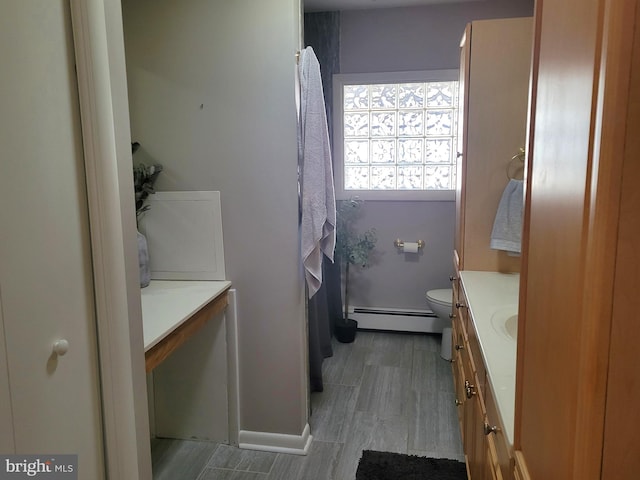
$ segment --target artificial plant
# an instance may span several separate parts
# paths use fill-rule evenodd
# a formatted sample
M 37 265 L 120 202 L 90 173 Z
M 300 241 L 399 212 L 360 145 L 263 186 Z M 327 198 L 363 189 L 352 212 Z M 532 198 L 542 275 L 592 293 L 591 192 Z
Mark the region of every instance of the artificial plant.
M 339 260 L 344 266 L 344 309 L 342 321 L 345 325 L 348 321 L 349 309 L 349 298 L 350 292 L 349 287 L 350 265 L 365 268 L 370 265 L 371 254 L 377 241 L 375 228 L 372 228 L 364 232 L 357 232 L 354 228 L 355 221 L 360 214 L 360 209 L 363 201 L 355 197 L 348 200 L 339 202 L 337 215 L 336 244 L 336 253 Z
M 136 214 L 136 219 L 138 220 L 144 212 L 148 210 L 150 206 L 144 204 L 148 196 L 155 193 L 154 184 L 163 168 L 162 165 L 157 164 L 151 165 L 147 165 L 143 163 L 138 163 L 133 166 L 135 198 Z M 135 153 L 140 146 L 138 142 L 132 143 L 132 152 Z

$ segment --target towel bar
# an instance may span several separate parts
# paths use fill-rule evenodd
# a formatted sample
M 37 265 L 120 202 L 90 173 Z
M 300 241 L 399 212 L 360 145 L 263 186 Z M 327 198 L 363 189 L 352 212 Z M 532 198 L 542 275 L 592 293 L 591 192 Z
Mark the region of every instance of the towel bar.
M 506 170 L 506 174 L 508 179 L 516 179 L 517 173 L 524 169 L 525 152 L 524 148 L 520 148 L 518 153 L 512 157 L 507 165 Z M 515 170 L 511 171 L 515 161 L 516 166 Z M 521 162 L 521 164 L 516 162 L 517 161 Z

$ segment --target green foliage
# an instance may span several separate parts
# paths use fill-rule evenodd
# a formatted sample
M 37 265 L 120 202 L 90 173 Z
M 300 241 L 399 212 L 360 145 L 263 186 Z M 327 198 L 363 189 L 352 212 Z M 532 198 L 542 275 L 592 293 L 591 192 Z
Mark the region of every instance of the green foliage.
M 375 246 L 377 240 L 375 228 L 369 229 L 363 233 L 357 232 L 353 228 L 355 221 L 360 213 L 360 208 L 363 202 L 356 197 L 339 203 L 337 215 L 336 246 L 336 251 L 340 261 L 363 267 L 369 267 L 370 255 Z
M 152 165 L 148 166 L 144 164 L 140 163 L 133 167 L 136 213 L 136 218 L 138 218 L 146 211 L 150 208 L 149 205 L 145 205 L 145 201 L 149 195 L 155 193 L 154 184 L 158 176 L 162 170 L 162 165 Z
M 338 206 L 337 217 L 336 242 L 336 253 L 339 261 L 343 263 L 345 267 L 344 284 L 344 304 L 343 321 L 346 322 L 348 318 L 350 289 L 349 291 L 349 266 L 353 265 L 361 267 L 367 267 L 370 263 L 370 257 L 377 241 L 375 229 L 371 228 L 363 233 L 355 232 L 354 227 L 355 221 L 359 215 L 362 202 L 359 198 L 355 197 L 345 201 L 340 202 Z

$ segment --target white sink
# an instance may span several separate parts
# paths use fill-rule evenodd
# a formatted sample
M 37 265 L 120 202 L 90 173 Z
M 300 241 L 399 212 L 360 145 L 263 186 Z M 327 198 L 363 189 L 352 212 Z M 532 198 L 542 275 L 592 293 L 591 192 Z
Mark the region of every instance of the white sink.
M 517 306 L 506 306 L 495 311 L 491 319 L 491 323 L 494 330 L 503 337 L 511 341 L 515 341 L 517 338 L 518 316 L 517 312 L 518 308 Z

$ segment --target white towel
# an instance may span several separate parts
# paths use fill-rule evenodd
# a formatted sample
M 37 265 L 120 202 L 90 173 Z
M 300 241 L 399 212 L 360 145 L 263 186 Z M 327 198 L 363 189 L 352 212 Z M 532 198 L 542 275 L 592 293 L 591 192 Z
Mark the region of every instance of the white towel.
M 523 204 L 523 180 L 511 179 L 507 185 L 502 195 L 497 211 L 491 236 L 490 247 L 497 250 L 503 250 L 513 254 L 519 254 L 521 250 L 522 220 Z
M 312 48 L 308 47 L 301 52 L 299 63 L 300 95 L 300 107 L 298 136 L 299 160 L 301 175 L 301 254 L 310 298 L 317 292 L 322 282 L 322 258 L 323 254 L 333 261 L 335 243 L 336 207 L 328 129 L 319 63 Z

